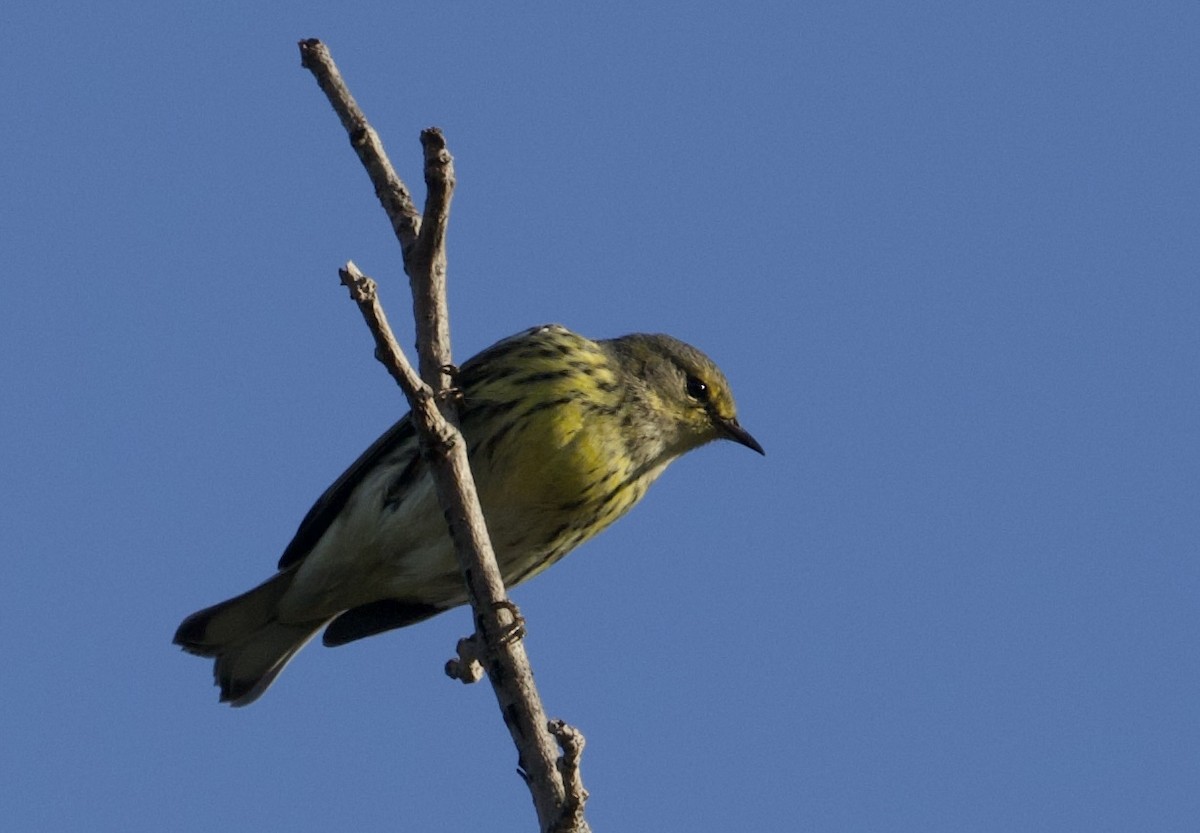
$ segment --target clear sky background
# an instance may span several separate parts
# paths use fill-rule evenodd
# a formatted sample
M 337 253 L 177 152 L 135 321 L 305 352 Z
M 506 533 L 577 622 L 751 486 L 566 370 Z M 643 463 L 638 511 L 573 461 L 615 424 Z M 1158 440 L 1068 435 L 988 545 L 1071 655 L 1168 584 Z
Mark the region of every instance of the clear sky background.
M 208 665 L 169 644 L 180 618 L 265 579 L 312 501 L 405 408 L 335 272 L 349 258 L 378 279 L 405 345 L 412 343 L 398 249 L 344 133 L 296 52 L 300 37 L 324 38 L 406 180 L 421 194 L 419 129 L 444 127 L 460 174 L 450 236 L 452 333 L 459 359 L 523 327 L 557 320 L 593 337 L 662 330 L 699 345 L 724 367 L 766 459 L 726 443 L 679 461 L 629 517 L 514 595 L 529 621 L 528 646 L 549 712 L 583 729 L 590 818 L 597 831 L 1194 831 L 1200 817 L 1200 8 L 1195 2 L 452 4 L 61 4 L 6 4 L 0 203 L 0 479 L 0 818 L 11 831 L 532 830 L 533 811 L 490 689 L 447 681 L 441 666 L 470 625 L 465 611 L 334 651 L 310 645 L 259 703 L 238 711 L 217 704 Z

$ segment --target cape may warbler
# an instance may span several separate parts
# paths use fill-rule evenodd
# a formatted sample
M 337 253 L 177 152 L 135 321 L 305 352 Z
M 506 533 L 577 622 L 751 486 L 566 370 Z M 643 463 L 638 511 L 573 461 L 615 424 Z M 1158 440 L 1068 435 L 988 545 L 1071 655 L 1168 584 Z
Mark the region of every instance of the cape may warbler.
M 716 365 L 697 349 L 665 335 L 636 334 L 595 342 L 555 325 L 533 328 L 497 343 L 461 366 L 455 383 L 461 392 L 460 420 L 485 517 L 505 584 L 512 586 L 539 573 L 628 511 L 674 458 L 713 439 L 731 439 L 763 454 L 761 446 L 738 423 L 728 382 Z M 214 674 L 223 700 L 240 707 L 257 699 L 296 653 L 323 627 L 325 645 L 334 646 L 424 620 L 467 601 L 465 587 L 414 427 L 406 415 L 381 437 L 316 501 L 282 555 L 275 576 L 246 593 L 187 617 L 173 640 L 191 653 L 215 658 Z

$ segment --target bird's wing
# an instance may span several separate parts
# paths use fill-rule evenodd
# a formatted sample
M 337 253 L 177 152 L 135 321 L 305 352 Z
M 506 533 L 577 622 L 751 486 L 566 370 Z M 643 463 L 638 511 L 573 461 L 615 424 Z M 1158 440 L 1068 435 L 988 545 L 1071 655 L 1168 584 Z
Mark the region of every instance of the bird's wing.
M 303 560 L 344 507 L 349 497 L 374 465 L 406 443 L 415 441 L 416 435 L 410 417 L 406 415 L 379 438 L 326 490 L 303 519 L 294 537 L 280 558 L 279 569 L 285 569 Z M 498 342 L 464 363 L 458 373 L 456 385 L 467 394 L 463 417 L 464 424 L 478 418 L 470 412 L 474 397 L 471 393 L 484 369 L 506 355 L 516 346 L 546 341 L 551 345 L 564 334 L 572 335 L 559 324 L 534 327 Z M 414 474 L 414 470 L 407 469 L 401 479 Z M 473 404 L 486 406 L 486 402 Z
M 406 415 L 383 434 L 320 496 L 301 522 L 295 535 L 281 556 L 278 567 L 282 570 L 302 561 L 344 507 L 347 500 L 366 474 L 383 458 L 403 444 L 415 440 L 415 432 L 410 417 Z

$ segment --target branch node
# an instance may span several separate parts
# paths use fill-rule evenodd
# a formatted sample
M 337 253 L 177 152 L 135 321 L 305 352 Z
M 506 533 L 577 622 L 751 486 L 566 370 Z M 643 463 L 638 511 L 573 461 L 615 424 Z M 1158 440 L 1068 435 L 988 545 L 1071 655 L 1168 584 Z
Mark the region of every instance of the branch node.
M 481 659 L 482 652 L 477 633 L 472 636 L 460 639 L 456 645 L 457 657 L 449 659 L 445 666 L 445 672 L 450 678 L 460 680 L 464 685 L 478 682 L 485 675 Z
M 584 806 L 589 796 L 588 792 L 583 785 L 580 770 L 580 761 L 585 742 L 583 733 L 559 719 L 548 720 L 547 729 L 557 741 L 563 753 L 557 762 L 558 769 L 562 777 L 566 795 L 557 822 L 551 829 L 558 831 L 576 831 L 587 828 L 584 818 Z
M 347 287 L 353 300 L 357 303 L 373 303 L 377 298 L 377 285 L 375 281 L 361 272 L 353 261 L 348 261 L 345 266 L 339 272 L 341 283 Z

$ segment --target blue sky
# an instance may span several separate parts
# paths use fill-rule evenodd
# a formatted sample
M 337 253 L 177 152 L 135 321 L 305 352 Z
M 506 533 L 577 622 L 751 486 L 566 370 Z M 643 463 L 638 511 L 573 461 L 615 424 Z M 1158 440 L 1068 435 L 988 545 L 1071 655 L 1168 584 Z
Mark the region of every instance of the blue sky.
M 324 38 L 407 182 L 421 189 L 419 129 L 444 128 L 460 175 L 450 234 L 452 333 L 458 358 L 529 325 L 558 321 L 593 337 L 662 330 L 699 345 L 723 366 L 766 459 L 724 443 L 677 462 L 632 515 L 514 595 L 529 621 L 528 647 L 549 712 L 583 729 L 590 819 L 597 830 L 1030 831 L 1193 830 L 1200 813 L 1200 435 L 1200 57 L 1200 7 L 1193 3 L 803 3 L 471 6 L 290 4 L 286 7 L 112 3 L 6 6 L 2 134 L 0 505 L 0 812 L 13 830 L 533 829 L 533 812 L 490 690 L 448 682 L 440 668 L 470 624 L 464 611 L 334 651 L 310 645 L 259 703 L 236 712 L 217 704 L 207 665 L 169 645 L 180 618 L 266 578 L 311 502 L 404 408 L 335 272 L 349 258 L 377 278 L 406 345 L 408 302 L 396 245 L 342 130 L 296 54 L 300 37 Z

